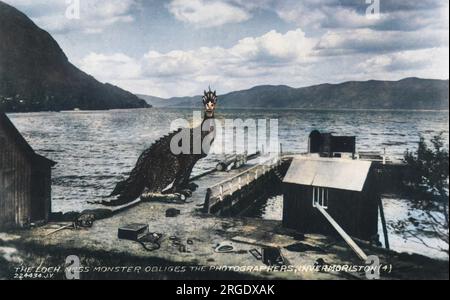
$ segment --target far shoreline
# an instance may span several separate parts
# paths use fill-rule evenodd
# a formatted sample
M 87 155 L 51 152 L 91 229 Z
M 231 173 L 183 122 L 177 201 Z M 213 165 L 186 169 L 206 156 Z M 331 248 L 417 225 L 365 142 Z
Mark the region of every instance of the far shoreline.
M 282 108 L 260 107 L 220 107 L 220 110 L 225 111 L 239 110 L 256 111 L 301 111 L 324 112 L 415 112 L 419 113 L 428 112 L 449 113 L 450 109 L 403 109 L 389 108 L 385 109 L 379 108 L 318 108 Z M 174 107 L 166 107 L 135 108 L 114 109 L 94 110 L 73 110 L 51 111 L 45 111 L 11 112 L 4 112 L 5 114 L 10 115 L 34 114 L 45 113 L 69 113 L 73 114 L 82 113 L 95 113 L 112 111 L 119 112 L 124 111 L 147 110 L 173 110 L 202 109 L 199 107 L 180 106 Z

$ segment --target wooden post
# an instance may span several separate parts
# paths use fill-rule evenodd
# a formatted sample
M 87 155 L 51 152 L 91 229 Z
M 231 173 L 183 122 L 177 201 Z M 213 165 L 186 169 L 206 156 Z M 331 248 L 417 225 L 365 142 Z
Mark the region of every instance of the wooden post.
M 380 215 L 383 231 L 384 238 L 385 242 L 385 247 L 390 250 L 390 246 L 389 241 L 387 228 L 383 205 L 381 197 L 379 197 L 379 207 Z
M 208 214 L 210 213 L 210 199 L 212 192 L 210 188 L 208 188 L 206 193 L 204 207 L 204 212 Z
M 346 242 L 351 248 L 358 256 L 361 259 L 365 262 L 366 261 L 368 257 L 367 256 L 364 252 L 353 240 L 342 228 L 325 210 L 321 205 L 317 204 L 316 207 L 324 216 L 330 223 Z

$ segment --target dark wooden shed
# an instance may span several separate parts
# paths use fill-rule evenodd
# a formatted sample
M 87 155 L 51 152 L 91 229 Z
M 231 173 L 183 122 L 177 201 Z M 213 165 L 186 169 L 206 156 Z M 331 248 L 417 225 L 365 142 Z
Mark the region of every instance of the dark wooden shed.
M 341 153 L 348 153 L 355 154 L 356 150 L 356 136 L 335 136 L 330 133 L 321 133 L 316 130 L 311 132 L 309 139 L 309 146 L 308 144 L 309 153 L 317 153 L 325 157 L 329 157 L 340 156 Z
M 336 222 L 351 236 L 366 240 L 372 240 L 378 231 L 378 208 L 380 197 L 371 162 L 337 158 L 321 158 L 299 157 L 294 159 L 284 179 L 283 188 L 284 197 L 283 222 L 284 227 L 295 229 L 303 233 L 317 233 L 329 235 L 337 235 L 336 231 L 316 207 L 320 204 Z
M 51 210 L 51 169 L 56 163 L 36 153 L 26 141 L 6 115 L 0 112 L 0 229 L 26 226 L 33 222 L 43 221 L 47 221 Z

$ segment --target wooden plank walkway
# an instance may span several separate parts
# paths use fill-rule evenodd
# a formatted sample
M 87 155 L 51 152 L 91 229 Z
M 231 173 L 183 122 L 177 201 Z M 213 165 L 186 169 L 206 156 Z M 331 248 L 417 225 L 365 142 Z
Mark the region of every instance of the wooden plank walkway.
M 231 176 L 213 185 L 206 190 L 204 206 L 204 210 L 206 213 L 210 213 L 214 211 L 216 207 L 222 205 L 226 198 L 229 197 L 242 198 L 240 193 L 247 190 L 251 186 L 255 184 L 259 180 L 278 169 L 282 163 L 281 157 L 277 156 L 273 156 L 271 157 L 261 158 L 261 162 L 233 176 Z

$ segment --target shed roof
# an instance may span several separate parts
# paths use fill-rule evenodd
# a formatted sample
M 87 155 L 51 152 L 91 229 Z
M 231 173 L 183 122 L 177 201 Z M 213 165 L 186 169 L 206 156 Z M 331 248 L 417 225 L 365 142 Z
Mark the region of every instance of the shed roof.
M 289 183 L 301 185 L 331 188 L 361 192 L 368 177 L 370 169 L 372 163 L 369 161 L 350 160 L 337 158 L 324 158 L 298 157 L 293 160 L 293 161 L 284 179 L 284 183 Z
M 51 166 L 57 165 L 55 164 L 57 163 L 36 153 L 35 152 L 25 139 L 6 115 L 6 114 L 0 111 L 0 127 L 4 128 L 5 132 L 15 141 L 17 146 L 23 151 L 28 158 L 30 158 L 33 163 L 41 164 L 45 164 Z

